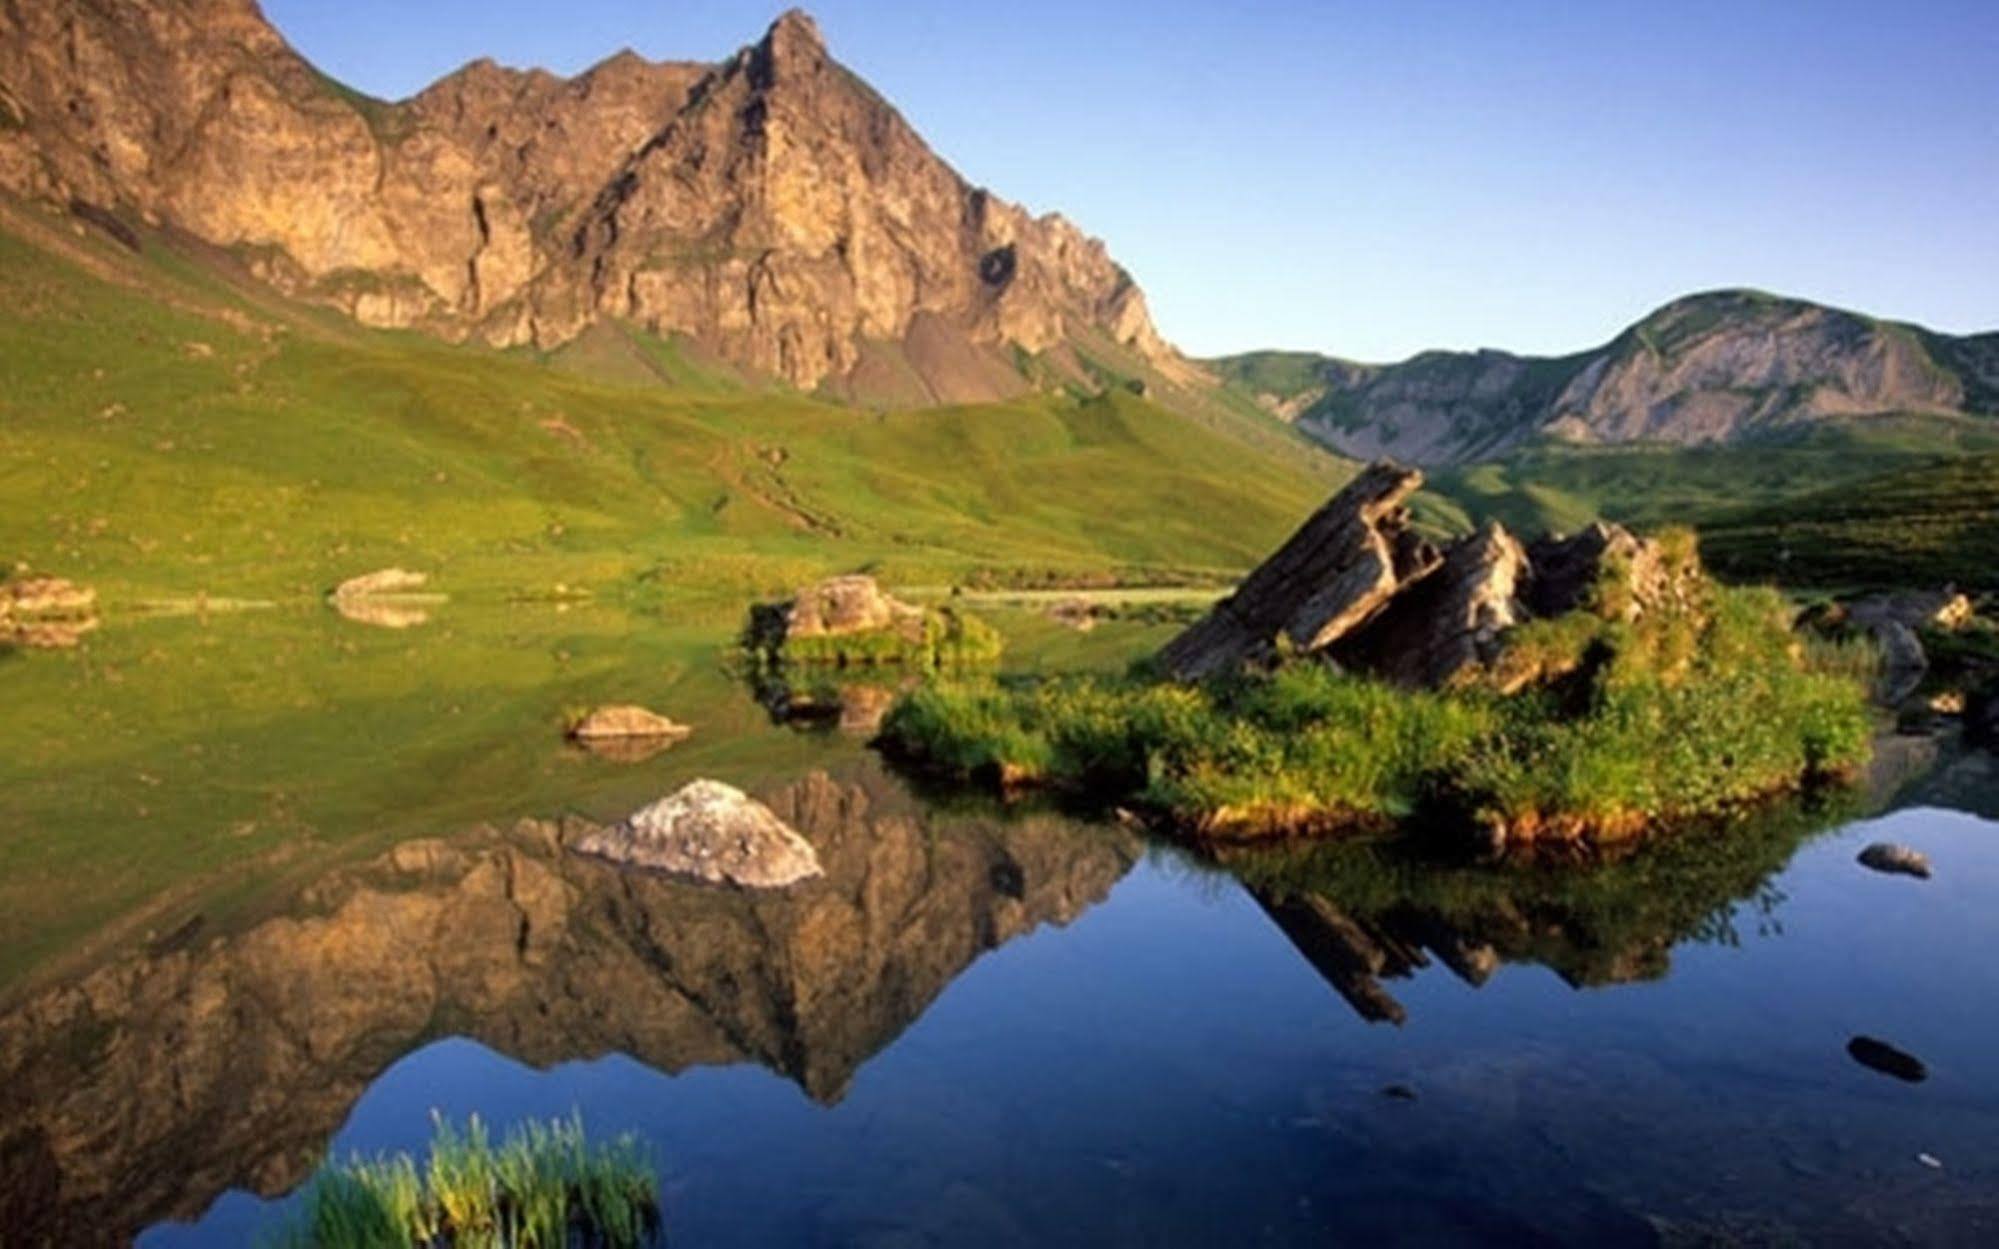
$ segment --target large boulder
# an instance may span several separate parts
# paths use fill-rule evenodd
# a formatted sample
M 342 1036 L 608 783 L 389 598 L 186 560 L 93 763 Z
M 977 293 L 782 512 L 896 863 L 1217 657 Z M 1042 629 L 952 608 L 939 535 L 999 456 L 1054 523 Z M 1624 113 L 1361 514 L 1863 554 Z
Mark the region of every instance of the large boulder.
M 733 787 L 703 778 L 646 807 L 611 828 L 588 831 L 575 842 L 576 851 L 622 864 L 696 878 L 706 882 L 758 889 L 782 888 L 823 874 L 815 848 L 765 806 Z
M 1493 521 L 1450 549 L 1439 568 L 1392 602 L 1351 644 L 1335 653 L 1348 663 L 1402 684 L 1438 688 L 1458 683 L 1493 662 L 1500 653 L 1502 635 L 1526 616 L 1519 597 L 1530 573 L 1526 552 L 1504 527 Z
M 1370 466 L 1304 523 L 1296 533 L 1211 612 L 1168 644 L 1158 656 L 1164 670 L 1177 679 L 1193 681 L 1250 664 L 1268 662 L 1282 645 L 1300 652 L 1319 652 L 1348 636 L 1380 611 L 1402 586 L 1435 568 L 1438 553 L 1409 529 L 1405 502 L 1424 482 L 1421 472 L 1384 461 Z
M 1525 620 L 1587 610 L 1606 619 L 1632 621 L 1654 612 L 1696 610 L 1705 580 L 1688 534 L 1681 542 L 1639 537 L 1617 525 L 1597 523 L 1572 536 L 1544 537 L 1525 547 L 1496 521 L 1440 552 L 1410 528 L 1404 502 L 1424 481 L 1420 472 L 1388 462 L 1373 464 L 1322 508 L 1228 597 L 1159 652 L 1160 665 L 1173 678 L 1192 682 L 1238 668 L 1266 666 L 1285 654 L 1316 655 L 1408 685 L 1441 687 L 1490 671 L 1503 654 L 1505 633 Z M 1504 690 L 1559 673 L 1536 668 L 1509 672 L 1498 683 Z
M 847 575 L 827 579 L 800 591 L 783 614 L 785 639 L 840 636 L 891 631 L 912 639 L 920 638 L 924 616 L 922 609 L 892 597 L 881 589 L 874 578 L 864 575 Z
M 1697 561 L 1677 558 L 1659 539 L 1641 538 L 1620 525 L 1597 521 L 1572 536 L 1547 535 L 1528 545 L 1526 556 L 1532 575 L 1524 596 L 1525 605 L 1534 617 L 1551 617 L 1580 609 L 1594 611 L 1610 619 L 1635 620 L 1650 611 L 1691 608 L 1702 581 Z

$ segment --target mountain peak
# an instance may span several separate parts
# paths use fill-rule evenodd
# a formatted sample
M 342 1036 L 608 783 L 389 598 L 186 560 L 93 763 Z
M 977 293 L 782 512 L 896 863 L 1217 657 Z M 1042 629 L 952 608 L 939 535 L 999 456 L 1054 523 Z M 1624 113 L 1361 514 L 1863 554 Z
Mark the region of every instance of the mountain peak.
M 827 46 L 815 20 L 802 9 L 795 8 L 785 12 L 774 21 L 754 51 L 754 68 L 761 85 L 767 85 L 790 73 L 810 73 L 827 59 Z

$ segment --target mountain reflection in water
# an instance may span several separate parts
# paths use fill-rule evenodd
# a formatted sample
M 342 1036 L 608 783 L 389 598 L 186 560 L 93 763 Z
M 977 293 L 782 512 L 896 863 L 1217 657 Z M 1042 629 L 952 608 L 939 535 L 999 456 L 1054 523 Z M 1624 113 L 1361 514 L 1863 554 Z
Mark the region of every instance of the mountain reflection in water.
M 815 773 L 765 799 L 818 848 L 826 877 L 780 893 L 757 895 L 634 873 L 562 852 L 558 826 L 535 821 L 455 839 L 415 841 L 306 889 L 292 913 L 210 942 L 195 931 L 12 1006 L 0 1027 L 0 1219 L 10 1243 L 88 1243 L 129 1236 L 154 1219 L 192 1217 L 232 1185 L 275 1196 L 306 1179 L 357 1097 L 396 1059 L 432 1039 L 463 1034 L 535 1067 L 620 1052 L 662 1071 L 749 1061 L 787 1075 L 819 1102 L 838 1101 L 859 1065 L 898 1035 L 979 954 L 1043 923 L 1065 923 L 1108 893 L 1139 853 L 1130 835 L 1040 815 L 1020 819 L 932 818 L 889 779 L 870 771 L 852 785 Z
M 1896 971 L 1878 939 L 1846 978 L 1842 924 L 1726 964 L 1691 952 L 1781 930 L 1802 861 L 1818 919 L 1856 907 L 1904 908 L 1980 887 L 1986 861 L 1958 856 L 1922 898 L 1851 865 L 1851 848 L 1798 852 L 1844 812 L 1792 809 L 1585 866 L 1452 864 L 1392 844 L 1336 843 L 1202 864 L 1118 829 L 1039 811 L 927 805 L 869 759 L 758 794 L 816 845 L 827 876 L 783 893 L 757 895 L 636 874 L 563 852 L 564 828 L 541 821 L 410 843 L 311 884 L 277 915 L 222 933 L 192 923 L 77 980 L 20 996 L 0 1014 L 0 1222 L 11 1244 L 122 1242 L 163 1219 L 210 1218 L 149 1242 L 216 1245 L 271 1214 L 229 1188 L 273 1197 L 294 1189 L 356 1120 L 419 1124 L 432 1105 L 505 1117 L 588 1105 L 594 1123 L 628 1113 L 657 1139 L 668 1173 L 668 1230 L 732 1244 L 802 1236 L 841 1244 L 942 1228 L 963 1243 L 1084 1242 L 1121 1227 L 1140 1243 L 1210 1243 L 1237 1219 L 1262 1220 L 1273 1244 L 1418 1227 L 1443 1240 L 1660 1244 L 1666 1209 L 1682 1232 L 1726 1195 L 1756 1234 L 1859 1211 L 1878 1232 L 1930 1181 L 1920 1167 L 1854 1187 L 1876 1157 L 1871 1134 L 1942 1150 L 1958 1178 L 1974 1176 L 1985 1074 L 1956 1033 L 1911 1026 L 1907 1003 L 1940 1001 L 1931 963 Z M 1872 1028 L 1941 1062 L 1921 1087 L 1885 1080 L 1848 1056 L 1848 1039 Z M 930 1007 L 986 951 L 1092 911 L 1090 921 L 1047 941 L 1019 943 L 935 1012 Z M 1407 1030 L 1324 1029 L 1313 971 L 1365 1019 L 1407 1021 Z M 751 1064 L 782 1075 L 816 1102 L 688 1073 Z M 1924 1215 L 1931 1234 L 1985 1225 L 1994 1203 L 1977 1198 Z M 1764 1125 L 1773 1135 L 1717 1179 L 1710 1157 Z M 1434 960 L 1480 993 L 1463 1003 L 1414 973 Z M 1957 1097 L 1947 1114 L 1881 1100 L 1904 1089 Z M 1644 981 L 1663 992 L 1591 994 L 1586 1016 L 1574 991 Z M 1552 969 L 1566 1006 L 1507 964 Z

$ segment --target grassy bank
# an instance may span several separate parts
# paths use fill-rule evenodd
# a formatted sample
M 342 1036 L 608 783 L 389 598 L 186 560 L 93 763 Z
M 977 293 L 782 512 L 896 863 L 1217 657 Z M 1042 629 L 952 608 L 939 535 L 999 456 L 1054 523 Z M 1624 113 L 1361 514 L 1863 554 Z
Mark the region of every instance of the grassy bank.
M 358 1157 L 327 1167 L 309 1184 L 300 1215 L 274 1242 L 282 1249 L 564 1249 L 577 1243 L 589 1249 L 635 1249 L 658 1241 L 659 1209 L 656 1174 L 634 1137 L 623 1137 L 608 1146 L 589 1144 L 580 1120 L 526 1123 L 495 1144 L 476 1115 L 462 1134 L 440 1118 L 424 1164 L 404 1153 L 370 1159 Z
M 1234 839 L 1384 826 L 1421 814 L 1471 823 L 1506 841 L 1626 838 L 1665 823 L 1720 812 L 1769 794 L 1854 771 L 1867 756 L 1870 725 L 1860 682 L 1811 668 L 1787 627 L 1785 604 L 1770 590 L 1712 588 L 1698 609 L 1629 623 L 1583 612 L 1518 628 L 1491 676 L 1442 692 L 1407 690 L 1308 661 L 1193 688 L 1134 677 L 932 687 L 907 694 L 884 723 L 884 747 L 930 771 L 1009 786 L 1046 785 L 1136 805 L 1201 838 Z M 1499 693 L 1525 667 L 1544 677 L 1515 694 Z

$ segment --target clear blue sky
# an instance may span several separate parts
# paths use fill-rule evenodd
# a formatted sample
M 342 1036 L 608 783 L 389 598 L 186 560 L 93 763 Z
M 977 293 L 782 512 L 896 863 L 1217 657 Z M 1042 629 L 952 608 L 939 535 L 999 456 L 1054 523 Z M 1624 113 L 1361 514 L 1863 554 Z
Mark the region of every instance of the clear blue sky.
M 1706 0 L 1309 3 L 1266 0 L 1016 0 L 1003 4 L 825 1 L 810 5 L 836 55 L 878 87 L 962 174 L 1038 211 L 1059 210 L 1104 239 L 1145 287 L 1165 335 L 1198 355 L 1278 345 L 1388 361 L 1431 346 L 1562 352 L 1593 345 L 1673 295 L 1719 286 L 1754 285 L 1955 331 L 1999 329 L 1999 3 Z M 308 57 L 351 86 L 396 99 L 478 55 L 571 73 L 626 45 L 654 58 L 715 60 L 758 36 L 783 4 L 684 0 L 265 0 L 268 14 Z

